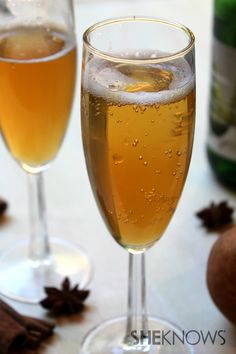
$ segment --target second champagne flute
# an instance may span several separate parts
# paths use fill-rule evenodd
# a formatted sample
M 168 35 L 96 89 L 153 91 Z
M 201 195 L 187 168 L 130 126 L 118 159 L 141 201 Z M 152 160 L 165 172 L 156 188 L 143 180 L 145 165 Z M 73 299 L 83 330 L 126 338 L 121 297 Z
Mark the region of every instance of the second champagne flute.
M 66 275 L 84 287 L 90 278 L 91 269 L 87 256 L 76 246 L 64 240 L 55 240 L 49 244 L 46 220 L 42 172 L 47 169 L 56 156 L 61 145 L 67 128 L 73 99 L 75 86 L 77 53 L 74 26 L 73 4 L 71 0 L 34 0 L 22 1 L 14 0 L 10 1 L 6 0 L 0 10 L 0 122 L 1 132 L 7 147 L 13 157 L 28 174 L 30 194 L 31 237 L 29 247 L 27 242 L 21 242 L 5 252 L 0 259 L 0 293 L 16 300 L 32 303 L 37 303 L 43 296 L 43 286 L 58 286 Z

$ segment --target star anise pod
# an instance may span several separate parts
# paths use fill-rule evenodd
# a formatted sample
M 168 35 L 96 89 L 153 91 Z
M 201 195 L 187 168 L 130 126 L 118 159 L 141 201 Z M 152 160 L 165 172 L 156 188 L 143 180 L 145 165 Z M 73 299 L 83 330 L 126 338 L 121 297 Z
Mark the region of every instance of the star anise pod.
M 203 209 L 196 213 L 196 216 L 202 220 L 203 226 L 204 226 L 210 231 L 220 229 L 225 226 L 230 224 L 234 221 L 232 216 L 234 209 L 229 206 L 227 202 L 228 201 L 223 201 L 218 204 L 216 204 L 212 202 L 209 207 Z
M 7 202 L 0 198 L 0 217 L 4 214 L 6 210 L 8 205 L 7 206 Z
M 84 309 L 84 301 L 88 296 L 90 292 L 89 290 L 80 290 L 78 285 L 71 287 L 69 278 L 67 276 L 62 283 L 61 288 L 62 289 L 58 289 L 54 287 L 44 287 L 47 297 L 39 302 L 43 307 L 47 309 L 56 316 L 63 315 L 69 315 L 74 314 L 80 312 Z

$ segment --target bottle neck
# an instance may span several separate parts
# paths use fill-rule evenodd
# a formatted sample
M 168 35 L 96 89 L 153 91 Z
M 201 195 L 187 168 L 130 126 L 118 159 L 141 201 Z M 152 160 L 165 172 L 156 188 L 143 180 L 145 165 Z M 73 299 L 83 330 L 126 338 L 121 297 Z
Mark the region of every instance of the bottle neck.
M 228 46 L 236 48 L 236 20 L 235 22 L 236 14 L 236 0 L 215 0 L 214 15 L 214 36 L 219 40 Z

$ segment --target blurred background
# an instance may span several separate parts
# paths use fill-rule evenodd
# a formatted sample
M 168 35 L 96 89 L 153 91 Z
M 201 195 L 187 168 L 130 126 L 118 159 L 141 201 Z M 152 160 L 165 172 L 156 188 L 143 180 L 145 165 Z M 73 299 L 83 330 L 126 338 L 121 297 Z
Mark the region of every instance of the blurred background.
M 206 272 L 208 256 L 212 246 L 218 237 L 217 233 L 208 234 L 194 214 L 212 201 L 228 200 L 231 206 L 236 207 L 236 194 L 218 182 L 213 175 L 206 157 L 206 144 L 208 133 L 208 116 L 212 39 L 213 1 L 206 0 L 75 0 L 75 10 L 77 29 L 79 64 L 81 64 L 82 50 L 82 33 L 86 28 L 94 23 L 107 18 L 132 15 L 161 17 L 183 23 L 192 29 L 196 37 L 196 62 L 197 96 L 196 131 L 191 167 L 182 197 L 176 212 L 163 238 L 147 255 L 147 270 L 149 309 L 150 313 L 171 319 L 185 329 L 211 330 L 226 329 L 227 337 L 225 346 L 199 346 L 198 353 L 219 354 L 234 354 L 236 349 L 236 329 L 223 317 L 210 298 L 206 284 Z M 79 339 L 95 324 L 107 318 L 125 313 L 126 307 L 127 255 L 109 235 L 98 212 L 90 189 L 82 150 L 80 120 L 80 67 L 79 65 L 75 100 L 70 125 L 64 143 L 58 156 L 45 176 L 48 222 L 51 236 L 63 237 L 78 243 L 86 249 L 94 264 L 94 277 L 90 286 L 93 291 L 90 300 L 91 307 L 83 324 L 69 323 L 59 330 L 60 336 L 58 346 L 62 352 L 70 348 L 70 354 L 76 353 L 75 348 Z M 9 212 L 0 227 L 0 251 L 29 234 L 28 216 L 27 183 L 25 174 L 13 160 L 0 139 L 0 195 L 9 202 Z M 16 305 L 24 310 L 42 314 L 36 306 L 31 309 L 25 305 Z

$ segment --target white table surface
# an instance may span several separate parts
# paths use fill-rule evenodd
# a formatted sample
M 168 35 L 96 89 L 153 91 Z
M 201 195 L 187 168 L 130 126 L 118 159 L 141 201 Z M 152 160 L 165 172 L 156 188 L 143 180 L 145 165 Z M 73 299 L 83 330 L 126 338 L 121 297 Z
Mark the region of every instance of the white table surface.
M 197 86 L 197 119 L 195 141 L 191 166 L 185 189 L 177 210 L 164 236 L 158 244 L 147 253 L 148 305 L 150 314 L 165 317 L 177 323 L 185 330 L 195 329 L 205 331 L 226 330 L 226 342 L 225 346 L 215 345 L 200 345 L 195 348 L 198 354 L 232 354 L 236 352 L 236 329 L 220 313 L 214 305 L 208 293 L 205 280 L 207 259 L 212 245 L 217 238 L 216 234 L 207 235 L 194 215 L 197 210 L 209 204 L 211 200 L 218 201 L 227 198 L 232 206 L 236 206 L 236 195 L 219 185 L 212 175 L 205 156 L 205 143 L 207 131 L 207 118 L 210 59 L 212 2 L 208 0 L 125 0 L 109 0 L 105 1 L 77 0 L 76 5 L 76 12 L 79 53 L 81 53 L 81 35 L 85 28 L 102 19 L 124 15 L 141 15 L 168 18 L 188 25 L 196 35 Z M 99 214 L 90 189 L 86 172 L 81 142 L 79 103 L 79 90 L 77 90 L 76 98 L 70 126 L 63 146 L 57 159 L 45 175 L 48 215 L 50 235 L 61 236 L 78 243 L 86 249 L 93 261 L 95 272 L 89 287 L 93 292 L 87 302 L 89 307 L 81 320 L 77 316 L 59 322 L 54 340 L 45 353 L 74 354 L 78 353 L 81 340 L 89 328 L 110 317 L 124 314 L 126 310 L 127 253 L 115 243 L 108 233 Z M 28 235 L 28 213 L 26 176 L 14 162 L 0 140 L 0 195 L 10 202 L 9 221 L 0 227 L 0 251 Z M 21 312 L 41 317 L 45 316 L 45 312 L 37 306 L 32 306 L 11 302 L 13 306 Z

